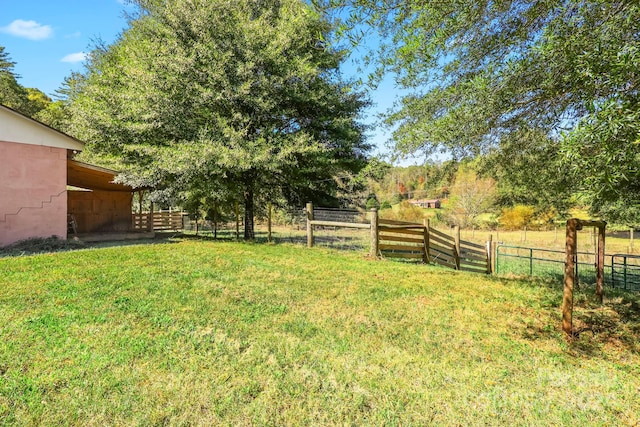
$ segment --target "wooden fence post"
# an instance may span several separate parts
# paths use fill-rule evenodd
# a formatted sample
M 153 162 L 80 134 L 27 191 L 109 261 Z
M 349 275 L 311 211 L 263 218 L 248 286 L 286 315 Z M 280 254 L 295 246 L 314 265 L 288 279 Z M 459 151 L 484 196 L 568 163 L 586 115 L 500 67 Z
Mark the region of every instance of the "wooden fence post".
M 577 248 L 577 239 L 578 219 L 568 219 L 566 225 L 566 256 L 564 278 L 563 300 L 562 307 L 562 330 L 572 337 L 573 332 L 572 324 L 573 302 L 573 292 L 575 280 L 575 256 Z
M 631 227 L 629 233 L 629 253 L 633 253 L 634 247 L 634 229 L 635 228 Z
M 268 242 L 272 242 L 272 203 L 268 202 L 267 223 L 267 238 Z
M 218 218 L 217 209 L 217 203 L 214 203 L 213 207 L 214 209 L 213 215 L 214 239 L 217 239 Z
M 455 251 L 455 255 L 456 269 L 459 270 L 460 268 L 460 228 L 459 226 L 455 226 L 454 231 Z
M 236 228 L 236 239 L 239 240 L 239 204 L 237 201 L 235 204 Z
M 153 217 L 154 213 L 154 203 L 152 202 L 150 202 L 150 208 L 148 218 L 148 224 L 147 224 L 149 233 L 154 231 L 154 221 Z
M 605 231 L 606 223 L 598 227 L 598 237 L 597 256 L 596 293 L 601 304 L 603 301 L 603 291 L 605 252 Z
M 313 222 L 313 203 L 309 201 L 306 205 L 307 229 L 307 245 L 309 248 L 313 247 L 313 227 L 311 223 L 312 220 Z
M 370 228 L 371 226 L 370 233 L 370 255 L 373 259 L 378 256 L 379 249 L 378 228 L 378 211 L 376 208 L 372 208 L 370 212 Z
M 424 241 L 425 259 L 425 263 L 429 264 L 431 260 L 430 253 L 430 219 L 424 219 L 423 221 L 424 227 L 425 225 L 424 232 Z

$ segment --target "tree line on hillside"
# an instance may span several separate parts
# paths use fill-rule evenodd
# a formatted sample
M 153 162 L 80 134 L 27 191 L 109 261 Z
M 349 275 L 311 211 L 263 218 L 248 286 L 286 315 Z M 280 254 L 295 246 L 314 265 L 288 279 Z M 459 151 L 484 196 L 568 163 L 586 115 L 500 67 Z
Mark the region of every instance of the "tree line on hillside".
M 300 206 L 309 199 L 319 205 L 366 205 L 370 192 L 378 204 L 399 202 L 403 198 L 445 197 L 466 205 L 486 203 L 455 193 L 466 187 L 468 193 L 492 193 L 495 207 L 531 206 L 537 212 L 564 212 L 575 204 L 589 206 L 592 214 L 609 221 L 636 225 L 640 219 L 640 52 L 640 4 L 631 1 L 559 0 L 540 2 L 509 0 L 490 2 L 444 0 L 436 2 L 348 0 L 239 0 L 134 0 L 137 12 L 129 16 L 128 26 L 112 45 L 95 45 L 82 72 L 69 75 L 53 101 L 37 90 L 20 87 L 8 54 L 0 49 L 0 102 L 88 142 L 83 159 L 121 170 L 120 180 L 131 185 L 154 187 L 154 201 L 180 204 L 195 212 L 222 209 L 239 202 L 245 206 L 245 238 L 253 238 L 253 213 L 267 201 Z M 379 40 L 363 60 L 376 68 L 367 81 L 373 85 L 388 72 L 407 93 L 384 120 L 392 129 L 393 153 L 399 156 L 442 153 L 452 160 L 400 170 L 370 156 L 360 115 L 369 104 L 364 84 L 343 78 L 339 68 L 353 48 L 366 49 L 361 40 L 376 36 Z
M 403 167 L 395 166 L 374 158 L 369 167 L 376 164 L 377 175 L 369 173 L 365 178 L 366 208 L 379 208 L 383 217 L 408 220 L 420 222 L 427 217 L 440 223 L 452 226 L 456 225 L 467 228 L 495 228 L 520 229 L 525 226 L 550 227 L 557 221 L 568 217 L 570 208 L 582 208 L 579 198 L 571 197 L 562 203 L 562 207 L 543 203 L 536 204 L 535 199 L 515 199 L 511 182 L 496 175 L 481 173 L 484 158 L 479 158 L 472 161 L 462 161 L 450 160 Z M 432 203 L 437 199 L 440 203 L 436 210 L 432 204 L 428 210 L 416 208 L 420 203 L 424 204 L 426 200 Z

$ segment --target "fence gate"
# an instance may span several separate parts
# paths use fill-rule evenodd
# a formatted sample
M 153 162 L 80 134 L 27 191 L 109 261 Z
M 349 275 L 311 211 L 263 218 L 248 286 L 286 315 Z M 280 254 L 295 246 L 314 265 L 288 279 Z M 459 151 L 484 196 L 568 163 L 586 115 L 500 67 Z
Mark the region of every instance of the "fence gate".
M 615 254 L 611 256 L 611 276 L 612 286 L 615 288 L 619 288 L 640 291 L 640 256 L 636 255 L 622 254 Z

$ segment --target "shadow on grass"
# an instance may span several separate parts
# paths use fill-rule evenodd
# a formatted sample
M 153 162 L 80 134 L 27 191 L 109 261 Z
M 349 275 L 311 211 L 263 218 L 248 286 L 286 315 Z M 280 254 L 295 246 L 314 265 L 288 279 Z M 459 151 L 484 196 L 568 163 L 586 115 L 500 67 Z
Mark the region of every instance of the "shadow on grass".
M 572 343 L 572 349 L 578 353 L 590 356 L 599 356 L 606 346 L 609 351 L 620 351 L 640 354 L 640 295 L 634 292 L 609 289 L 605 289 L 605 301 L 601 306 L 593 294 L 579 294 L 574 300 L 574 339 Z
M 575 356 L 594 358 L 598 357 L 611 358 L 614 354 L 631 353 L 640 355 L 640 293 L 636 292 L 605 287 L 605 302 L 601 305 L 595 294 L 595 285 L 582 283 L 575 291 L 573 317 L 574 335 L 569 342 L 569 353 Z M 565 338 L 561 330 L 561 312 L 563 285 L 561 276 L 552 279 L 511 276 L 495 278 L 506 286 L 523 286 L 535 289 L 542 289 L 534 303 L 540 315 L 540 322 L 522 325 L 521 336 L 530 341 Z
M 60 239 L 54 236 L 47 238 L 34 238 L 20 241 L 8 246 L 0 248 L 0 258 L 16 257 L 34 255 L 47 253 L 66 252 L 85 249 L 115 247 L 137 245 L 143 245 L 163 243 L 175 243 L 176 232 L 170 235 L 169 233 L 152 238 L 128 240 L 109 240 L 97 242 L 85 242 L 81 240 L 71 238 L 66 240 Z

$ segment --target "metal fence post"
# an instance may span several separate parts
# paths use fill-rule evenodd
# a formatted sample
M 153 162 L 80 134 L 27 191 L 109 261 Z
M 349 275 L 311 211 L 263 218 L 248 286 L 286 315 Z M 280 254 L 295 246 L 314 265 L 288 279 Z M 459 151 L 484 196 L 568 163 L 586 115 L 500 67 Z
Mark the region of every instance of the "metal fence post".
M 489 235 L 489 239 L 486 243 L 487 259 L 487 271 L 488 275 L 493 273 L 492 269 L 493 259 L 492 248 L 493 244 L 492 239 L 492 235 Z
M 529 264 L 530 276 L 532 276 L 533 268 L 533 250 L 531 247 L 529 250 Z

